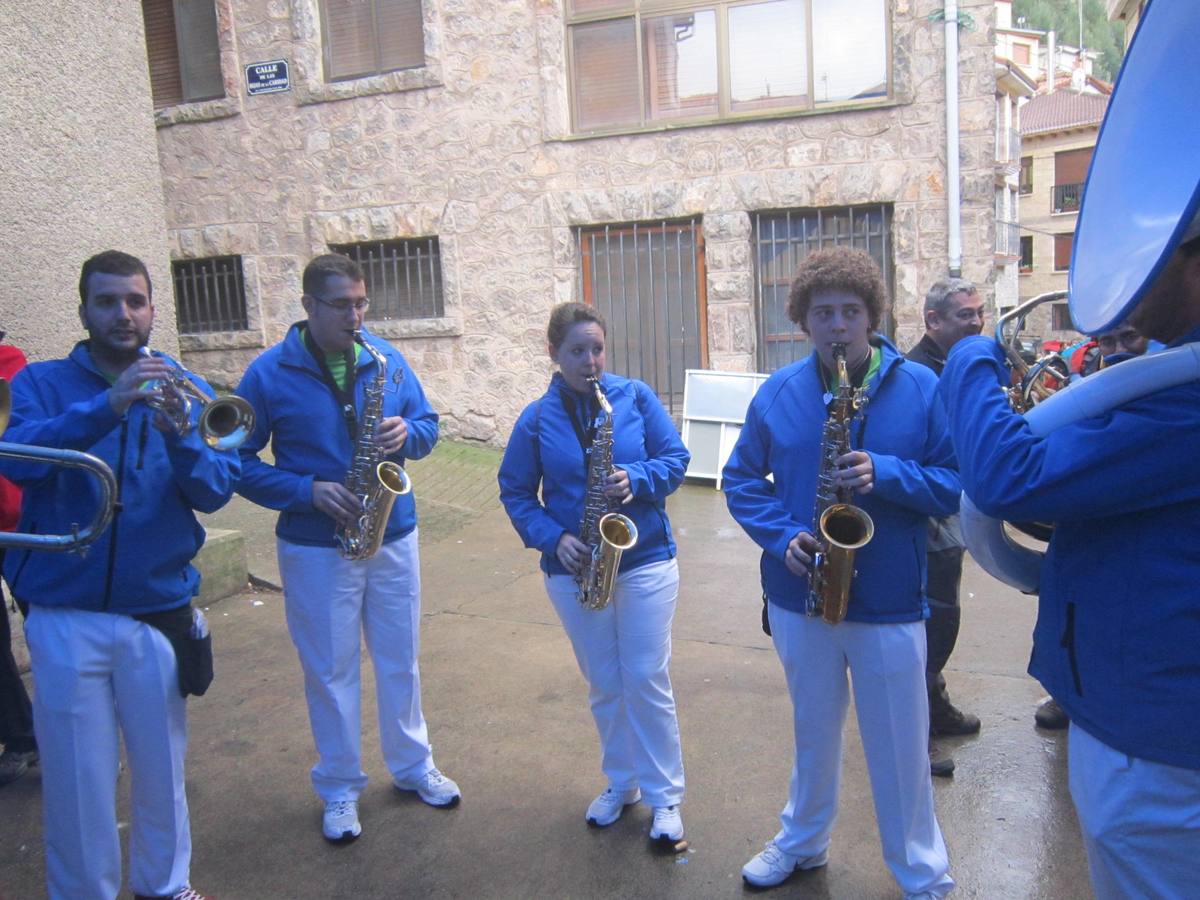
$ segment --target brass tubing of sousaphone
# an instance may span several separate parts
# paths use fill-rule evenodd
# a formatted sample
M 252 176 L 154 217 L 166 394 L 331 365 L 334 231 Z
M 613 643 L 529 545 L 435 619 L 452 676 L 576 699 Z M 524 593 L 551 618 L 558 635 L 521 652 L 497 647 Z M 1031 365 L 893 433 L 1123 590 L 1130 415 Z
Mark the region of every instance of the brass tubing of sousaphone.
M 819 534 L 825 549 L 824 577 L 821 584 L 822 619 L 830 624 L 837 624 L 844 619 L 847 611 L 851 585 L 855 572 L 855 552 L 873 539 L 874 528 L 873 521 L 865 511 L 851 504 L 841 503 L 829 506 L 822 514 L 819 524 Z

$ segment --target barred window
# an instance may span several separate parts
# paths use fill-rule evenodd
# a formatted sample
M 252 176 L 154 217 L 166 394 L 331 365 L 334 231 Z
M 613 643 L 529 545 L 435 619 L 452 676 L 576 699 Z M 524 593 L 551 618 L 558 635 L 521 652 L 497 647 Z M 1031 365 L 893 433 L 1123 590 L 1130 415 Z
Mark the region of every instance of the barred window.
M 422 67 L 425 63 L 423 15 L 421 0 L 321 0 L 325 76 L 328 81 L 338 81 L 380 74 L 401 69 Z
M 247 330 L 248 324 L 241 256 L 225 256 L 202 259 L 172 261 L 172 271 L 175 290 L 178 331 L 183 334 L 193 334 Z
M 142 7 L 153 103 L 156 109 L 183 103 L 222 98 L 225 92 L 221 69 L 217 18 L 214 0 L 143 0 Z
M 444 302 L 439 239 L 435 237 L 426 237 L 350 244 L 330 245 L 330 251 L 348 256 L 362 267 L 368 296 L 372 300 L 367 312 L 367 320 L 407 319 L 440 317 L 444 315 Z
M 837 246 L 852 247 L 866 251 L 880 267 L 890 303 L 893 287 L 893 273 L 891 235 L 891 208 L 888 204 L 824 209 L 805 209 L 758 213 L 753 216 L 756 315 L 758 339 L 758 369 L 762 372 L 772 372 L 807 355 L 811 348 L 807 335 L 788 318 L 788 295 L 799 264 L 811 252 Z M 893 330 L 892 314 L 889 306 L 884 311 L 878 330 L 890 337 Z
M 705 367 L 707 317 L 703 235 L 700 220 L 639 222 L 576 228 L 581 254 L 578 295 L 606 319 L 607 369 L 645 382 L 654 389 L 672 416 L 681 410 L 686 370 Z
M 568 7 L 568 55 L 575 130 L 582 132 L 627 130 L 689 120 L 711 121 L 817 108 L 825 104 L 842 104 L 889 97 L 891 77 L 888 4 L 885 0 L 768 0 L 752 3 L 718 0 L 670 3 L 678 8 L 665 12 L 663 0 L 570 0 Z

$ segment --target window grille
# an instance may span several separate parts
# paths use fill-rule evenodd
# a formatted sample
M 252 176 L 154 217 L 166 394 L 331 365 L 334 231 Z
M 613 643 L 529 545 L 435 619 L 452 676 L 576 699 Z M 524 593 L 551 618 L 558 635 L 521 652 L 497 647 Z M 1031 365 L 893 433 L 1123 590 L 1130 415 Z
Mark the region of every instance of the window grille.
M 890 337 L 895 330 L 890 305 L 894 279 L 891 238 L 892 211 L 889 204 L 822 209 L 804 209 L 756 213 L 753 217 L 756 319 L 758 340 L 758 371 L 772 372 L 808 355 L 811 344 L 803 331 L 788 318 L 788 294 L 799 264 L 810 252 L 837 246 L 849 246 L 866 251 L 880 268 L 888 295 L 888 303 L 883 312 L 878 330 Z
M 424 26 L 421 0 L 321 0 L 321 13 L 325 75 L 328 81 L 338 81 L 380 74 L 401 69 L 422 67 L 425 63 L 424 46 Z
M 143 0 L 142 4 L 152 96 L 155 108 L 224 97 L 225 91 L 221 69 L 217 19 L 214 0 Z
M 204 259 L 182 260 L 171 262 L 175 290 L 178 331 L 183 334 L 193 334 L 247 330 L 248 326 L 242 263 L 241 256 L 226 256 Z
M 714 121 L 794 111 L 886 98 L 891 92 L 890 18 L 887 0 L 764 0 L 754 3 L 726 0 L 671 3 L 676 8 L 665 12 L 663 0 L 570 0 L 568 7 L 568 53 L 574 126 L 580 132 L 628 130 L 687 121 Z
M 633 223 L 575 229 L 581 250 L 579 296 L 606 319 L 606 364 L 609 371 L 644 381 L 655 390 L 672 416 L 681 414 L 686 368 L 705 368 L 707 347 L 705 275 L 702 234 L 698 218 L 681 222 Z
M 330 245 L 330 251 L 348 256 L 362 268 L 367 292 L 371 302 L 366 315 L 367 320 L 409 319 L 442 317 L 444 313 L 444 295 L 439 238 L 427 237 L 337 245 Z

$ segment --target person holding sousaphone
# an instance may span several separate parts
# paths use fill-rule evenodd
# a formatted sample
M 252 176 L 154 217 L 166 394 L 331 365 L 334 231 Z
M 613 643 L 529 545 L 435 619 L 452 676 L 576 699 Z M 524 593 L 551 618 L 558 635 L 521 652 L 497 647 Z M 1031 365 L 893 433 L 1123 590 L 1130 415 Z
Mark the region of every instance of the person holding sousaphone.
M 665 500 L 682 482 L 690 456 L 666 410 L 648 384 L 606 372 L 606 324 L 595 308 L 579 303 L 563 303 L 552 310 L 547 331 L 548 354 L 558 367 L 545 393 L 523 410 L 509 439 L 498 475 L 501 502 L 526 546 L 540 551 L 546 590 L 572 644 L 580 668 L 589 685 L 590 706 L 600 738 L 601 769 L 609 784 L 588 806 L 585 820 L 596 828 L 616 823 L 625 807 L 642 800 L 653 809 L 649 838 L 677 850 L 683 847 L 682 803 L 685 787 L 680 735 L 670 677 L 671 629 L 680 583 L 675 547 Z
M 962 525 L 971 553 L 991 574 L 1040 598 L 1029 669 L 1069 715 L 1069 784 L 1082 830 L 1094 892 L 1100 899 L 1195 896 L 1200 848 L 1200 566 L 1200 482 L 1194 466 L 1200 455 L 1200 198 L 1200 119 L 1179 112 L 1192 107 L 1200 70 L 1193 61 L 1200 38 L 1200 14 L 1193 4 L 1154 2 L 1147 3 L 1102 125 L 1079 218 L 1069 279 L 1069 304 L 1076 328 L 1087 334 L 1105 333 L 1123 322 L 1168 348 L 1100 370 L 1017 415 L 995 387 L 1008 381 L 1002 345 L 981 335 L 957 343 L 950 354 L 940 383 L 963 479 Z M 1000 520 L 1052 522 L 1053 532 L 1044 558 L 1006 540 Z
M 150 275 L 140 259 L 111 249 L 85 261 L 79 282 L 81 322 L 89 335 L 66 358 L 30 364 L 13 380 L 11 421 L 0 458 L 0 472 L 24 488 L 21 518 L 5 561 L 5 578 L 14 594 L 30 606 L 25 628 L 35 686 L 34 722 L 42 769 L 47 885 L 51 900 L 117 896 L 122 884 L 115 788 L 122 735 L 132 779 L 129 883 L 136 897 L 204 900 L 190 885 L 191 839 L 184 776 L 187 731 L 185 694 L 204 692 L 211 677 L 211 650 L 202 621 L 190 607 L 201 577 L 191 563 L 205 539 L 195 513 L 215 511 L 229 500 L 241 471 L 237 453 L 210 445 L 195 424 L 165 417 L 162 385 L 179 376 L 189 379 L 200 396 L 212 397 L 212 389 L 162 354 L 143 355 L 154 319 Z M 79 540 L 71 534 L 102 505 L 107 506 L 114 488 L 119 507 L 107 529 L 92 528 L 86 553 L 59 552 Z M 89 473 L 65 461 L 82 450 L 96 458 Z M 23 456 L 20 448 L 32 445 L 37 457 Z
M 935 814 L 928 749 L 929 711 L 926 688 L 925 569 L 927 519 L 957 510 L 959 485 L 942 408 L 934 402 L 937 378 L 929 368 L 906 360 L 876 329 L 882 317 L 886 292 L 877 264 L 863 251 L 842 247 L 810 253 L 800 265 L 789 296 L 788 315 L 812 340 L 813 354 L 772 374 L 756 393 L 722 477 L 730 514 L 763 550 L 760 567 L 773 642 L 782 663 L 793 708 L 795 754 L 788 799 L 777 835 L 742 870 L 744 881 L 760 888 L 780 884 L 796 871 L 826 866 L 838 799 L 844 722 L 849 703 L 850 674 L 885 862 L 907 897 L 942 897 L 953 888 L 947 852 Z

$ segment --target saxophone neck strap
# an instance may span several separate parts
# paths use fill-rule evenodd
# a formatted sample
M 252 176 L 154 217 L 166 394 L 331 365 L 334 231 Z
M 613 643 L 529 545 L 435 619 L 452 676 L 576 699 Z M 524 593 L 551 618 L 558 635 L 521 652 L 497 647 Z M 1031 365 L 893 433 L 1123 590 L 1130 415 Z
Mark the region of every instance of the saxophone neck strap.
M 581 395 L 572 390 L 564 381 L 559 386 L 559 396 L 565 412 L 572 425 L 586 460 L 592 446 L 598 426 L 599 406 L 593 394 Z
M 305 328 L 303 332 L 304 343 L 317 364 L 321 374 L 321 378 L 333 394 L 337 401 L 352 444 L 357 440 L 358 425 L 354 390 L 358 347 L 357 343 L 343 352 L 343 378 L 338 379 L 330 367 L 327 355 L 312 338 L 309 330 Z

